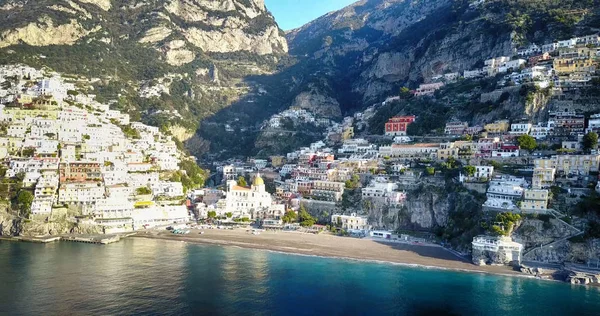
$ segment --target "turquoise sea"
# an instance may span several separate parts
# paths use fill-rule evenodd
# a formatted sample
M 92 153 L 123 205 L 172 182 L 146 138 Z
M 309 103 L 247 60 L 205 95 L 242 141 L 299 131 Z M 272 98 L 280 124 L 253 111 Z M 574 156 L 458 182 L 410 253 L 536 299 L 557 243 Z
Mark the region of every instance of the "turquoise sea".
M 600 315 L 600 289 L 513 277 L 508 277 L 322 258 L 290 255 L 257 250 L 188 244 L 180 242 L 132 238 L 106 246 L 63 242 L 46 245 L 0 241 L 0 315 L 294 315 L 565 315 Z

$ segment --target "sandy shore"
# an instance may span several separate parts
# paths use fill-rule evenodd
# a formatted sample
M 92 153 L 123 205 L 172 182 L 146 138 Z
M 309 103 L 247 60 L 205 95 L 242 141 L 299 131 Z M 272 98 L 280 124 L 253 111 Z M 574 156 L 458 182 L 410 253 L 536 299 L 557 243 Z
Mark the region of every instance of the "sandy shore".
M 477 266 L 436 245 L 421 245 L 385 242 L 378 240 L 341 237 L 324 234 L 317 235 L 294 232 L 263 232 L 259 235 L 253 235 L 244 229 L 228 230 L 205 229 L 201 235 L 199 230 L 193 230 L 187 235 L 176 235 L 166 231 L 159 231 L 155 230 L 139 233 L 133 237 L 181 241 L 203 244 L 208 244 L 268 250 L 289 253 L 360 260 L 379 261 L 401 264 L 416 265 L 474 272 L 521 276 L 525 276 L 509 267 L 499 266 Z

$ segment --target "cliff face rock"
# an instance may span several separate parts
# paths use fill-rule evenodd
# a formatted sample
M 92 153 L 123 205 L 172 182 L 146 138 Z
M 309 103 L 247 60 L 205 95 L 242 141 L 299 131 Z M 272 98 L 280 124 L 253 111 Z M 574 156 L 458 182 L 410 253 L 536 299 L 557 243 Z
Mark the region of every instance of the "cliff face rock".
M 222 53 L 242 51 L 247 51 L 262 55 L 272 54 L 276 52 L 287 52 L 287 44 L 284 38 L 280 37 L 278 27 L 269 27 L 260 34 L 256 35 L 246 33 L 241 29 L 231 29 L 225 28 L 224 30 L 206 31 L 199 28 L 191 28 L 185 31 L 184 35 L 190 43 L 206 52 L 215 52 Z
M 124 27 L 115 29 L 120 33 L 110 34 L 116 37 L 135 36 L 140 43 L 157 43 L 167 38 L 174 33 L 184 37 L 194 46 L 205 52 L 218 52 L 223 53 L 246 51 L 262 55 L 287 53 L 287 43 L 271 15 L 266 9 L 262 0 L 184 0 L 156 1 L 140 1 L 134 6 L 123 1 L 113 1 L 119 6 L 118 10 L 112 10 L 113 3 L 109 0 L 82 0 L 38 1 L 34 4 L 24 0 L 11 0 L 2 7 L 4 11 L 12 11 L 6 22 L 0 24 L 2 48 L 22 42 L 36 46 L 61 45 L 71 45 L 87 36 L 91 31 L 103 28 L 115 30 L 113 23 L 123 23 Z M 42 18 L 33 21 L 30 12 L 38 12 Z M 132 27 L 130 35 L 121 32 L 129 33 L 126 26 Z M 82 26 L 82 21 L 86 21 L 87 27 Z
M 74 234 L 101 234 L 102 230 L 99 226 L 93 225 L 81 225 L 66 221 L 46 223 L 40 222 L 32 221 L 23 224 L 20 236 L 46 236 L 51 235 Z
M 186 131 L 179 133 L 187 138 L 196 130 L 201 120 L 231 105 L 249 90 L 249 83 L 244 80 L 249 75 L 272 73 L 278 60 L 288 52 L 287 41 L 262 0 L 80 0 L 0 0 L 0 64 L 24 63 L 38 68 L 47 67 L 58 72 L 101 79 L 93 87 L 103 101 L 122 99 L 120 110 L 128 111 L 146 123 L 167 128 L 174 126 L 185 127 Z M 159 89 L 148 94 L 143 88 L 145 83 L 158 81 L 167 76 L 175 76 L 172 84 L 174 95 Z M 196 75 L 215 68 L 216 64 L 219 68 L 218 80 Z M 106 86 L 119 86 L 119 89 L 102 89 Z M 160 111 L 161 115 L 151 115 Z
M 552 218 L 547 221 L 536 219 L 530 219 L 526 218 L 514 232 L 513 237 L 518 239 L 525 247 L 525 249 L 537 246 L 541 244 L 547 244 L 553 241 L 570 236 L 573 232 L 573 230 L 554 218 Z
M 6 213 L 3 208 L 0 212 L 0 236 L 15 236 L 19 235 L 22 229 L 21 225 L 22 221 L 19 219 Z
M 292 54 L 305 55 L 312 61 L 332 69 L 332 73 L 341 75 L 339 79 L 352 81 L 348 88 L 358 96 L 359 103 L 369 103 L 397 93 L 397 88 L 402 85 L 413 85 L 435 75 L 472 69 L 474 65 L 492 56 L 512 55 L 514 50 L 510 31 L 494 36 L 490 36 L 482 32 L 476 32 L 475 28 L 484 27 L 482 21 L 474 18 L 478 13 L 478 9 L 461 6 L 459 2 L 444 0 L 413 1 L 403 0 L 369 0 L 358 2 L 339 11 L 331 13 L 287 34 Z M 345 74 L 351 74 L 354 78 L 346 77 Z M 331 81 L 339 80 L 332 76 Z M 360 47 L 359 52 L 354 49 Z
M 155 27 L 150 29 L 146 31 L 143 37 L 139 39 L 140 44 L 141 43 L 156 43 L 161 41 L 165 39 L 171 35 L 173 31 L 170 29 L 164 26 L 158 26 L 160 27 Z
M 312 89 L 307 92 L 303 92 L 296 96 L 292 104 L 293 107 L 297 107 L 305 109 L 317 115 L 328 117 L 341 117 L 341 112 L 340 105 L 337 100 L 329 96 L 325 93 L 317 89 Z
M 406 202 L 406 208 L 410 217 L 410 223 L 420 228 L 429 229 L 439 226 L 446 226 L 448 222 L 451 206 L 452 198 L 436 190 L 428 189 L 423 189 L 420 194 L 416 195 L 411 194 Z
M 507 257 L 507 253 L 503 252 L 494 252 L 488 251 L 472 250 L 472 262 L 477 265 L 508 265 L 514 262 Z
M 382 205 L 376 205 L 368 210 L 369 223 L 375 227 L 395 230 L 401 228 L 432 231 L 437 228 L 447 226 L 454 210 L 455 202 L 455 194 L 447 194 L 442 186 L 429 184 L 425 184 L 414 190 L 409 191 L 407 201 L 403 206 L 396 208 L 392 208 Z M 443 185 L 444 179 L 440 179 Z
M 530 260 L 555 263 L 570 262 L 582 263 L 593 262 L 597 259 L 600 254 L 600 241 L 597 239 L 592 239 L 582 242 L 572 242 L 567 238 L 574 234 L 574 230 L 560 221 L 552 218 L 547 221 L 535 219 L 525 219 L 521 225 L 514 232 L 513 237 L 520 242 L 524 244 L 525 250 L 524 260 Z
M 2 48 L 17 44 L 21 42 L 34 46 L 63 45 L 72 45 L 80 39 L 94 31 L 98 31 L 99 27 L 93 30 L 86 30 L 83 26 L 73 19 L 66 23 L 57 25 L 47 15 L 38 21 L 30 23 L 26 26 L 4 31 L 0 35 L 0 48 Z
M 194 60 L 196 55 L 191 50 L 183 49 L 173 49 L 175 50 L 171 50 L 167 51 L 166 56 L 166 60 L 168 64 L 175 66 L 181 66 L 191 62 Z
M 15 236 L 42 236 L 68 234 L 98 234 L 102 233 L 101 227 L 94 225 L 79 224 L 75 223 L 71 220 L 64 218 L 50 222 L 36 220 L 26 221 L 6 213 L 5 209 L 0 209 L 0 236 L 4 236 L 8 237 Z
M 107 11 L 112 8 L 111 0 L 79 0 L 80 2 L 85 3 L 93 4 L 101 8 L 102 10 Z

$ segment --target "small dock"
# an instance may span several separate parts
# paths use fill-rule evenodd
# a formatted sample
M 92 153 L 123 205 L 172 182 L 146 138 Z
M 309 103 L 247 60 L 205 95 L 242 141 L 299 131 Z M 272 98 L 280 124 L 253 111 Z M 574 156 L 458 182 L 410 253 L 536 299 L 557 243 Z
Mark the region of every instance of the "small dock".
M 61 236 L 44 236 L 28 237 L 24 237 L 18 236 L 16 237 L 0 237 L 0 240 L 13 241 L 29 242 L 36 243 L 49 243 L 56 242 L 61 240 Z
M 96 244 L 100 244 L 104 245 L 113 243 L 118 242 L 123 238 L 128 237 L 135 233 L 130 233 L 128 234 L 124 234 L 102 235 L 62 235 L 61 240 L 65 241 L 85 243 Z
M 0 236 L 0 240 L 18 242 L 46 243 L 50 243 L 54 242 L 63 241 L 105 245 L 117 242 L 124 238 L 134 235 L 136 233 L 126 233 L 128 234 L 92 235 L 72 235 L 50 236 L 36 236 L 34 237 L 24 236 L 6 237 Z

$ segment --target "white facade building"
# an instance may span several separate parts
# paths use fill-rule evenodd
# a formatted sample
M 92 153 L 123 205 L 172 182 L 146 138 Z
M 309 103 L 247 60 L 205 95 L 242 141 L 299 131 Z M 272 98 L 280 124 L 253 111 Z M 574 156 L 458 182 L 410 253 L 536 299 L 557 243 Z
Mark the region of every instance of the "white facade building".
M 350 232 L 363 232 L 371 230 L 371 226 L 368 223 L 368 218 L 366 217 L 359 216 L 355 213 L 348 215 L 342 215 L 338 214 L 332 215 L 331 220 L 332 225 L 336 225 L 341 227 L 341 228 Z

